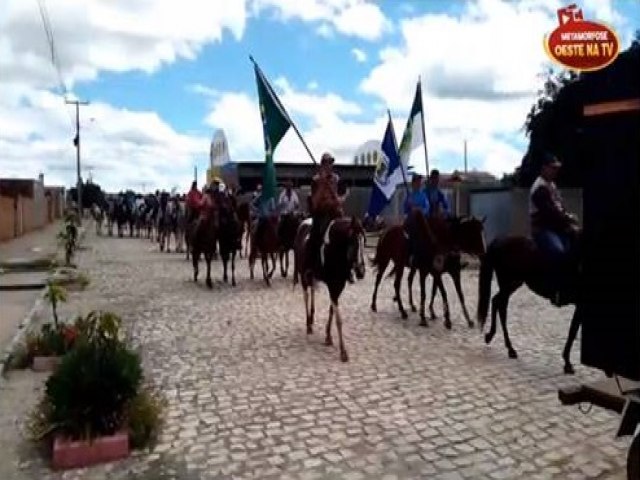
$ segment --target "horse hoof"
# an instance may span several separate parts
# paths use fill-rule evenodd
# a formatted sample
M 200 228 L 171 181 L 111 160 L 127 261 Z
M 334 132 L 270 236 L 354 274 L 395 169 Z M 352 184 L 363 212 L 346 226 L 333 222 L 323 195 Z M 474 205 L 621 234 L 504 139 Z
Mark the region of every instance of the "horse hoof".
M 209 278 L 208 280 L 207 278 L 206 285 L 209 289 L 212 289 L 213 287 L 212 281 Z
M 509 358 L 513 359 L 517 359 L 518 358 L 517 353 L 515 350 L 511 349 L 508 353 Z
M 402 311 L 401 313 L 401 317 L 404 321 L 405 320 L 408 318 L 408 314 L 404 311 Z
M 421 322 L 420 320 L 419 326 L 424 327 L 428 327 L 428 323 L 427 323 L 425 318 L 421 318 Z
M 415 306 L 413 305 L 411 305 L 411 311 L 415 313 L 416 311 L 417 313 L 417 310 Z
M 375 304 L 371 304 L 371 308 L 370 306 L 372 312 L 377 312 L 377 308 Z
M 345 363 L 349 361 L 349 358 L 347 352 L 343 350 L 341 353 L 341 354 L 340 358 L 343 363 Z
M 474 322 L 470 320 L 468 322 L 468 327 L 470 328 L 474 328 L 475 326 Z
M 327 337 L 325 340 L 325 345 L 328 346 L 333 346 L 333 342 L 331 337 Z
M 490 344 L 490 343 L 492 339 L 492 335 L 489 334 L 491 333 L 486 333 L 484 337 L 484 340 L 487 345 Z
M 450 330 L 452 329 L 452 325 L 450 321 L 451 320 L 449 320 L 445 321 L 445 325 L 444 323 L 446 329 Z
M 236 285 L 236 281 L 234 280 L 232 280 L 232 286 L 235 287 Z
M 573 367 L 570 363 L 566 363 L 564 367 L 564 373 L 570 375 L 576 374 L 575 373 L 575 371 Z

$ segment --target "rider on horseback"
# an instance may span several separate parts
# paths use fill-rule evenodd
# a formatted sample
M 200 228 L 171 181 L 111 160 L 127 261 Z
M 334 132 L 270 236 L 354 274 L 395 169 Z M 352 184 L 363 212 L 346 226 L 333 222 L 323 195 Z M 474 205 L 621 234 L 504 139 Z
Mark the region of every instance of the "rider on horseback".
M 414 260 L 420 246 L 417 243 L 417 236 L 411 234 L 412 226 L 410 223 L 410 214 L 412 210 L 417 209 L 421 211 L 426 218 L 430 213 L 430 204 L 426 194 L 421 188 L 422 180 L 422 176 L 418 174 L 414 174 L 411 181 L 412 190 L 408 197 L 406 198 L 404 206 L 405 219 L 404 228 L 408 238 L 409 251 L 408 260 L 409 265 L 413 265 Z
M 187 211 L 188 213 L 187 222 L 190 223 L 197 218 L 198 213 L 198 209 L 203 197 L 202 193 L 198 190 L 196 181 L 193 181 L 190 190 L 187 195 L 186 202 Z
M 450 209 L 446 197 L 439 187 L 440 177 L 439 170 L 433 169 L 430 173 L 427 184 L 425 188 L 425 192 L 430 208 L 429 215 L 438 215 L 446 217 L 450 216 Z
M 530 191 L 530 204 L 529 208 L 531 224 L 532 237 L 537 246 L 550 257 L 559 268 L 551 277 L 557 279 L 554 297 L 552 301 L 556 306 L 562 306 L 571 302 L 571 287 L 574 283 L 571 277 L 571 272 L 575 270 L 572 248 L 574 242 L 580 230 L 576 216 L 566 211 L 562 199 L 554 181 L 561 166 L 559 161 L 554 155 L 545 155 L 541 172 L 533 184 Z
M 343 204 L 347 194 L 346 188 L 341 184 L 338 175 L 333 170 L 334 158 L 328 153 L 324 153 L 321 158 L 319 171 L 313 178 L 311 188 L 310 212 L 313 220 L 310 231 L 307 250 L 309 257 L 308 265 L 312 268 L 312 273 L 319 274 L 322 269 L 320 253 L 324 234 L 331 221 L 343 215 Z
M 298 213 L 300 207 L 299 200 L 297 193 L 293 189 L 293 183 L 289 180 L 285 182 L 285 189 L 281 193 L 279 198 L 278 205 L 281 215 L 296 214 Z

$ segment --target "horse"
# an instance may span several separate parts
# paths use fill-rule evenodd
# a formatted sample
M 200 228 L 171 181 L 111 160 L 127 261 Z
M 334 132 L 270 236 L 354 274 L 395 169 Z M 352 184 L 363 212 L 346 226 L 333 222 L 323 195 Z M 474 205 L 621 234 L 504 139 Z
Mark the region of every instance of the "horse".
M 241 247 L 242 241 L 242 227 L 237 215 L 235 204 L 230 198 L 221 201 L 219 213 L 219 228 L 218 241 L 223 267 L 223 281 L 228 283 L 228 267 L 229 259 L 231 262 L 231 285 L 236 287 L 235 272 L 235 260 L 236 254 Z
M 241 241 L 246 231 L 245 255 L 247 255 L 249 247 L 251 235 L 251 221 L 250 206 L 248 202 L 242 202 L 238 204 L 236 212 L 238 219 L 240 223 L 242 234 Z M 241 242 L 239 252 L 241 259 L 242 257 L 242 240 Z
M 96 231 L 96 235 L 102 235 L 102 225 L 104 218 L 104 212 L 101 207 L 94 203 L 92 206 L 91 211 L 92 216 L 95 222 Z
M 366 239 L 365 233 L 359 220 L 355 217 L 344 217 L 331 221 L 327 228 L 321 248 L 321 271 L 308 274 L 308 264 L 307 245 L 312 221 L 311 217 L 305 220 L 299 226 L 294 243 L 294 268 L 293 279 L 294 287 L 300 281 L 302 287 L 305 306 L 307 334 L 312 334 L 315 310 L 315 281 L 322 281 L 327 286 L 331 302 L 326 330 L 325 345 L 332 346 L 331 326 L 335 314 L 339 340 L 340 358 L 342 362 L 347 362 L 349 358 L 344 343 L 342 331 L 342 319 L 338 304 L 339 299 L 353 270 L 358 280 L 362 280 L 365 275 L 364 251 Z
M 421 211 L 413 210 L 409 216 L 409 223 L 416 242 L 420 247 L 416 253 L 415 257 L 420 275 L 421 297 L 420 326 L 427 326 L 425 312 L 425 302 L 426 298 L 425 289 L 426 276 L 431 272 L 440 273 L 443 269 L 446 250 L 440 244 L 447 246 L 450 241 L 449 234 L 444 221 L 436 218 L 427 220 Z M 371 262 L 373 266 L 377 268 L 377 274 L 370 309 L 375 312 L 377 311 L 377 294 L 380 282 L 390 261 L 393 261 L 395 277 L 394 283 L 395 297 L 402 319 L 406 319 L 408 316 L 403 306 L 400 291 L 401 284 L 404 268 L 399 268 L 407 265 L 409 254 L 409 238 L 404 229 L 403 225 L 395 225 L 386 230 L 378 241 L 375 255 Z M 434 234 L 434 227 L 438 227 L 439 237 Z
M 294 249 L 294 243 L 298 228 L 301 222 L 301 219 L 299 215 L 294 213 L 281 215 L 277 231 L 278 235 L 280 268 L 282 278 L 286 278 L 288 273 L 289 263 L 289 251 Z
M 169 200 L 164 210 L 160 212 L 158 219 L 158 242 L 160 251 L 163 252 L 166 247 L 166 252 L 170 252 L 170 235 L 175 230 L 176 210 L 176 206 L 173 200 Z
M 206 276 L 206 284 L 209 289 L 213 288 L 211 277 L 211 263 L 217 242 L 218 226 L 218 211 L 217 206 L 212 208 L 210 212 L 202 211 L 193 226 L 193 235 L 191 241 L 193 272 L 194 282 L 197 282 L 199 270 L 198 266 L 201 253 L 204 254 L 207 269 Z
M 107 218 L 107 231 L 109 236 L 113 236 L 113 226 L 116 221 L 116 203 L 113 198 L 109 198 L 107 201 L 106 220 Z
M 270 286 L 270 282 L 276 267 L 276 256 L 279 251 L 279 241 L 277 233 L 277 228 L 278 218 L 274 215 L 258 220 L 255 230 L 251 236 L 251 246 L 248 260 L 250 273 L 250 278 L 254 280 L 254 271 L 255 261 L 259 253 L 261 259 L 263 274 L 263 278 L 268 286 Z M 272 268 L 269 271 L 268 260 L 271 259 Z
M 463 310 L 463 314 L 468 325 L 471 329 L 475 324 L 471 319 L 466 306 L 461 284 L 461 272 L 464 266 L 459 252 L 463 252 L 478 258 L 485 254 L 486 246 L 484 235 L 484 224 L 486 217 L 479 219 L 471 216 L 448 218 L 453 251 L 446 256 L 442 273 L 448 273 L 451 277 Z M 445 328 L 452 329 L 447 294 L 442 279 L 442 274 L 437 274 L 430 272 L 433 277 L 431 299 L 429 305 L 430 317 L 432 321 L 437 318 L 434 311 L 433 306 L 436 293 L 439 289 L 443 299 L 444 308 Z M 416 313 L 416 308 L 413 302 L 412 285 L 416 271 L 416 267 L 411 267 L 408 277 L 409 302 L 412 311 Z
M 122 238 L 124 235 L 124 225 L 129 223 L 129 220 L 131 216 L 130 206 L 123 197 L 116 200 L 114 215 L 115 213 L 115 219 L 117 226 L 118 237 Z
M 477 318 L 482 332 L 488 313 L 492 279 L 495 272 L 499 290 L 491 299 L 491 327 L 484 337 L 486 345 L 491 342 L 496 332 L 496 316 L 499 315 L 505 342 L 509 358 L 517 359 L 517 353 L 511 343 L 507 328 L 507 309 L 510 296 L 525 283 L 535 294 L 550 300 L 556 292 L 549 287 L 552 276 L 558 275 L 558 270 L 547 254 L 540 250 L 531 239 L 523 236 L 507 236 L 494 239 L 489 245 L 486 254 L 481 258 Z M 579 317 L 574 312 L 562 356 L 564 361 L 564 373 L 573 375 L 574 369 L 570 360 L 571 349 L 580 325 Z M 576 257 L 577 245 L 570 255 Z

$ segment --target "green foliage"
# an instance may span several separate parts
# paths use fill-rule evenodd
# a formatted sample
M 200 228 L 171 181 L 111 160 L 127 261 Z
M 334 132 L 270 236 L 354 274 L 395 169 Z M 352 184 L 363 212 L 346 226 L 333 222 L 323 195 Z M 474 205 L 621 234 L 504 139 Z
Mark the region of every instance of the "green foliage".
M 71 265 L 71 261 L 77 247 L 78 229 L 77 227 L 78 223 L 77 217 L 72 212 L 66 213 L 64 228 L 57 236 L 59 241 L 63 247 L 65 252 L 65 262 L 67 266 Z
M 73 326 L 46 323 L 42 326 L 41 331 L 37 334 L 31 334 L 27 336 L 26 343 L 26 354 L 29 362 L 36 356 L 59 356 L 63 355 L 72 349 L 75 343 L 77 335 L 76 330 Z
M 85 318 L 78 316 L 74 324 L 80 338 L 85 342 L 101 345 L 108 345 L 114 343 L 123 343 L 121 328 L 121 319 L 115 314 L 111 312 L 91 311 Z
M 50 281 L 47 285 L 47 290 L 45 294 L 45 299 L 47 299 L 51 305 L 54 322 L 57 329 L 59 321 L 58 320 L 57 307 L 60 302 L 66 302 L 67 298 L 66 291 L 63 287 L 55 283 Z
M 51 405 L 49 423 L 58 426 L 57 430 L 69 437 L 77 439 L 89 439 L 102 435 L 110 435 L 122 428 L 125 417 L 125 407 L 136 395 L 142 379 L 142 371 L 139 357 L 119 342 L 91 343 L 82 341 L 64 357 L 60 365 L 46 383 L 46 397 Z
M 126 414 L 132 448 L 143 448 L 153 446 L 157 441 L 158 436 L 162 423 L 162 416 L 163 412 L 166 407 L 166 401 L 156 392 L 150 389 L 143 389 L 132 400 L 128 405 Z

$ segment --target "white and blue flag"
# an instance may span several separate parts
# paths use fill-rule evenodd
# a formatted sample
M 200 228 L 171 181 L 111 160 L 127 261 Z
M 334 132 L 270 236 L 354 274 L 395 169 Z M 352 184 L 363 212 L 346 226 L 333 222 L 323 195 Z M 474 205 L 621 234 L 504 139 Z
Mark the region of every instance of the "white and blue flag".
M 403 183 L 403 175 L 400 158 L 398 151 L 395 134 L 391 118 L 389 119 L 381 146 L 381 152 L 376 169 L 374 177 L 374 181 L 367 214 L 373 218 L 380 214 L 385 207 L 390 201 L 398 184 Z

